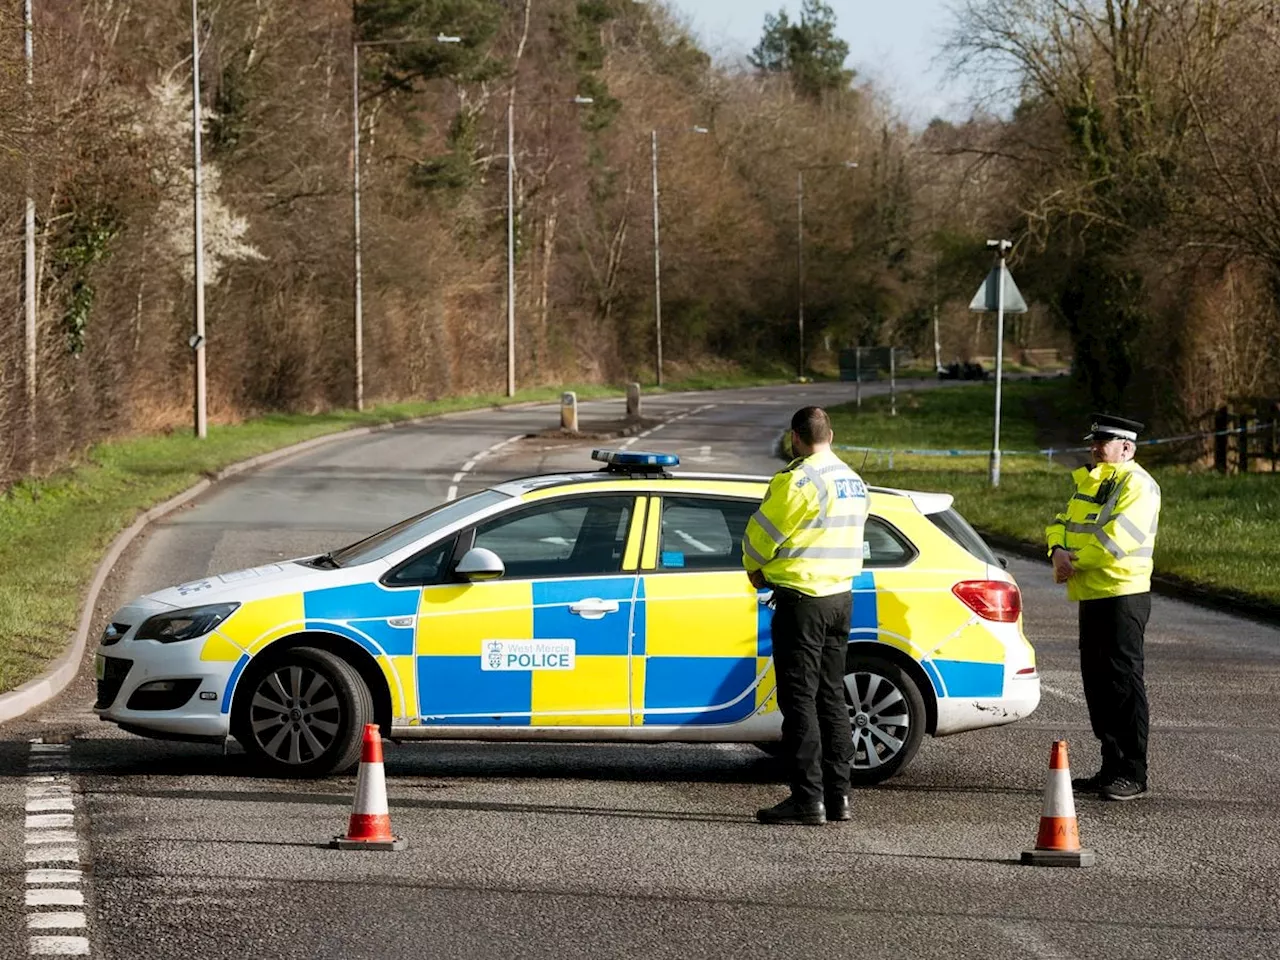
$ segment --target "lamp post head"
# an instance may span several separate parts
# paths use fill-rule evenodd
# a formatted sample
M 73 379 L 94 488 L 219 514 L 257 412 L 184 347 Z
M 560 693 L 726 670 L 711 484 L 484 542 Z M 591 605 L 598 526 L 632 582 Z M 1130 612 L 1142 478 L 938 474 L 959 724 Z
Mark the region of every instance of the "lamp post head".
M 441 43 L 447 43 L 452 44 L 461 42 L 462 37 L 440 34 L 435 37 L 436 42 Z
M 699 125 L 695 125 L 691 128 L 691 132 L 699 134 L 709 134 L 710 132 L 709 128 Z
M 986 247 L 990 249 L 998 249 L 999 254 L 1002 256 L 1012 247 L 1012 243 L 1005 239 L 990 239 L 986 241 Z
M 571 102 L 581 105 L 588 105 L 594 103 L 594 98 L 587 96 L 575 95 Z

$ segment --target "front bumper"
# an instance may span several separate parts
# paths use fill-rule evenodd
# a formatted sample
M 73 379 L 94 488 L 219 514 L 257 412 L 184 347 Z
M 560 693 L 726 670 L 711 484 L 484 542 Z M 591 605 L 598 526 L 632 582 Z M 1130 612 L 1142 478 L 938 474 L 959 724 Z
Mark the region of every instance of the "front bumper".
M 229 686 L 236 663 L 201 660 L 204 637 L 179 643 L 163 644 L 152 640 L 142 641 L 124 640 L 99 648 L 95 660 L 95 673 L 98 679 L 98 699 L 93 709 L 102 720 L 116 723 L 131 732 L 165 738 L 215 740 L 229 736 Z M 155 681 L 179 681 L 174 699 L 185 699 L 182 705 L 167 709 L 144 709 L 165 705 L 165 698 L 139 689 Z

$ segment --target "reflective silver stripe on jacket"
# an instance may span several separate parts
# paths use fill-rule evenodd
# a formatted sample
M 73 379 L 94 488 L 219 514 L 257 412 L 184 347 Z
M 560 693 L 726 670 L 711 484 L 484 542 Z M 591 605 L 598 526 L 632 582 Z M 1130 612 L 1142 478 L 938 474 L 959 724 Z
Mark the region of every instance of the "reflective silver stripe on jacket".
M 782 544 L 787 538 L 764 513 L 763 510 L 759 510 L 752 516 L 752 521 L 756 523 L 767 536 L 776 544 Z
M 822 470 L 806 463 L 802 468 L 802 472 L 816 488 L 818 500 L 819 516 L 826 516 L 829 498 L 825 483 L 822 477 Z
M 769 559 L 760 554 L 748 540 L 745 537 L 742 544 L 744 553 L 762 567 L 768 563 Z
M 863 551 L 850 548 L 811 547 L 789 547 L 778 550 L 777 557 L 789 559 L 798 558 L 843 560 L 862 559 Z
M 819 517 L 813 518 L 804 525 L 805 530 L 817 528 L 829 529 L 849 527 L 863 528 L 865 517 L 859 515 L 853 516 Z

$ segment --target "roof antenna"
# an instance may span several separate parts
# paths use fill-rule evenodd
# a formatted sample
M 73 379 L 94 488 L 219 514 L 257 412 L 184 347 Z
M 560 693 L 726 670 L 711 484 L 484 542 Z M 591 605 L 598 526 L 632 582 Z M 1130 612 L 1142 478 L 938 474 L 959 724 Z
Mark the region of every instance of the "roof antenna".
M 866 461 L 869 456 L 870 448 L 866 448 L 864 451 L 864 455 L 862 463 L 859 468 L 859 474 L 864 469 Z

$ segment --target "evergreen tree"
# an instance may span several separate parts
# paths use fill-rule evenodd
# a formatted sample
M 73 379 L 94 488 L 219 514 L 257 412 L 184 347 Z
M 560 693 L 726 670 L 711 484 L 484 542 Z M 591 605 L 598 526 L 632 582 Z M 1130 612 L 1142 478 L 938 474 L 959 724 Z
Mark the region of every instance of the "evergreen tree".
M 749 56 L 749 61 L 764 73 L 789 73 L 796 92 L 811 99 L 819 99 L 824 92 L 848 89 L 855 73 L 843 67 L 849 53 L 848 44 L 835 35 L 835 17 L 831 7 L 819 0 L 804 0 L 798 23 L 791 23 L 784 7 L 777 15 L 766 15 L 762 39 Z

